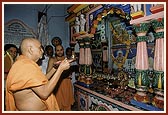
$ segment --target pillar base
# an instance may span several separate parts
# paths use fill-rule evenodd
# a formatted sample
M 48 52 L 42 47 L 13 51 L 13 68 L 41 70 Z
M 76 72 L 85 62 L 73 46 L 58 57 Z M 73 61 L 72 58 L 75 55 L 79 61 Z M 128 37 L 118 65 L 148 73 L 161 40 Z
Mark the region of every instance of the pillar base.
M 149 89 L 145 86 L 136 86 L 136 90 L 137 90 L 136 94 L 134 95 L 134 99 L 137 101 L 145 103 L 149 103 L 150 100 L 147 94 L 146 93 L 148 90 Z
M 156 94 L 152 101 L 152 104 L 157 107 L 161 109 L 165 108 L 164 107 L 164 90 L 163 89 L 155 88 L 154 91 L 155 95 Z
M 154 106 L 159 108 L 162 109 L 164 108 L 164 96 L 158 95 L 157 95 L 153 98 L 152 103 Z

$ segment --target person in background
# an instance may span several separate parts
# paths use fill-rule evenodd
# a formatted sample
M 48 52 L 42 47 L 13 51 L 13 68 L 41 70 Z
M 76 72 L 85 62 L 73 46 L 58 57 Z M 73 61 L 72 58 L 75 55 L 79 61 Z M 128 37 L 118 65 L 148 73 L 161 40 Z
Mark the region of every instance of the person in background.
M 39 67 L 36 62 L 41 58 L 42 58 L 43 52 L 43 48 L 42 50 L 41 43 L 37 40 L 39 39 L 31 38 L 27 38 L 23 39 L 20 46 L 21 50 L 21 55 L 17 59 L 17 60 L 12 66 L 8 74 L 6 84 L 6 110 L 9 111 L 56 111 L 60 110 L 58 106 L 57 101 L 55 97 L 52 93 L 57 83 L 60 78 L 62 72 L 65 70 L 70 68 L 70 64 L 71 60 L 69 60 L 65 59 L 56 63 L 60 63 L 58 68 L 57 69 L 53 68 L 51 70 L 47 75 L 44 75 Z
M 62 41 L 60 37 L 55 37 L 53 38 L 52 38 L 51 42 L 54 47 L 56 47 L 58 45 L 62 45 Z
M 78 72 L 78 68 L 79 70 L 78 65 L 76 61 L 72 61 L 74 62 L 71 62 L 71 65 L 69 71 L 70 69 L 71 81 L 73 86 L 76 81 L 76 78 L 75 73 Z M 66 49 L 66 55 L 67 59 L 69 59 L 75 58 L 73 54 L 73 52 L 72 48 L 68 47 Z M 73 96 L 74 94 L 74 87 L 72 87 L 73 89 Z M 76 59 L 74 59 L 74 60 L 75 60 Z
M 69 71 L 69 69 L 65 71 L 64 71 L 61 76 L 62 76 L 58 84 L 55 88 L 55 89 L 54 93 L 58 102 L 59 107 L 61 111 L 70 111 L 71 109 L 71 105 L 73 105 L 74 101 L 74 99 L 72 87 L 71 79 Z M 47 67 L 47 72 L 51 70 L 50 69 L 54 66 L 55 66 L 54 62 L 60 61 L 66 59 L 64 55 L 64 49 L 62 45 L 57 45 L 55 48 L 55 57 L 49 59 L 48 68 Z
M 48 63 L 49 59 L 53 57 L 53 51 L 54 53 L 53 48 L 51 45 L 47 45 L 44 50 L 44 55 L 42 61 L 41 59 L 42 62 L 40 66 L 42 69 L 42 71 L 45 75 L 47 73 L 46 70 L 47 72 Z
M 6 94 L 6 82 L 7 76 L 9 72 L 9 71 L 11 68 L 16 59 L 18 53 L 18 49 L 16 45 L 12 44 L 5 44 L 4 49 L 4 101 L 6 97 L 5 92 Z M 4 102 L 4 109 L 6 105 Z
M 51 43 L 54 47 L 54 48 L 58 45 L 62 45 L 62 41 L 60 37 L 57 36 L 52 38 Z M 55 53 L 57 52 L 54 52 L 54 57 L 56 54 Z
M 15 61 L 17 56 L 18 50 L 17 46 L 13 44 L 6 44 L 4 47 L 4 52 L 5 50 L 4 55 L 4 77 L 6 80 L 6 77 L 11 67 Z
M 69 59 L 73 58 L 72 57 L 72 48 L 68 47 L 66 49 L 66 57 Z
M 50 58 L 48 62 L 47 72 L 48 72 L 53 68 L 51 67 L 55 66 L 55 62 L 64 60 L 65 58 L 64 53 L 64 49 L 62 45 L 57 45 L 55 48 L 55 56 Z

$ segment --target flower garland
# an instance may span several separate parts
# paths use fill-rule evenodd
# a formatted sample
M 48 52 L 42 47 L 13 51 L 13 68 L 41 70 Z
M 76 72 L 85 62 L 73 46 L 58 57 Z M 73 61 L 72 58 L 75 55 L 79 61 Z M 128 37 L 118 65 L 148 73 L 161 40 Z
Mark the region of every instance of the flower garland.
M 126 18 L 126 14 L 120 9 L 112 7 L 110 10 L 106 9 L 105 9 L 100 13 L 98 14 L 95 20 L 94 20 L 92 25 L 90 34 L 95 34 L 96 32 L 97 26 L 98 28 L 98 23 L 103 20 L 102 19 L 102 18 L 107 16 L 108 14 L 112 14 L 116 13 L 117 14 L 122 18 Z

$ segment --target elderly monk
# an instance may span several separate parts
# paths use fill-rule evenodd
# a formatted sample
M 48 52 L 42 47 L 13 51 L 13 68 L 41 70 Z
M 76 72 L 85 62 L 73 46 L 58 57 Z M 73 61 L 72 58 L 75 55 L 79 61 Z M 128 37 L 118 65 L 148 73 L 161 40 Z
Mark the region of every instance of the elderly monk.
M 37 64 L 36 62 L 41 58 L 43 53 L 43 49 L 41 48 L 41 44 L 37 39 L 33 38 L 26 38 L 22 40 L 21 45 L 21 49 L 22 55 L 19 56 L 17 60 L 13 65 L 7 77 L 6 88 L 6 110 L 9 111 L 52 111 L 59 110 L 59 108 L 55 97 L 52 93 L 59 79 L 61 74 L 64 70 L 69 69 L 71 60 L 64 59 L 63 61 L 59 62 L 60 64 L 56 72 L 56 68 L 52 68 L 50 72 L 45 76 L 40 68 Z

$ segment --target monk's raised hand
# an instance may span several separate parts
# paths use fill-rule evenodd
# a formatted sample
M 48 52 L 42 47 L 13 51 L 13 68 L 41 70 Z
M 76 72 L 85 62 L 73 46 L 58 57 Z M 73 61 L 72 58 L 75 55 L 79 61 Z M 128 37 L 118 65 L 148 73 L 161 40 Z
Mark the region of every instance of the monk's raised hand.
M 66 58 L 62 61 L 61 62 L 59 66 L 62 70 L 65 70 L 70 68 L 70 64 L 71 60 L 67 60 L 67 58 Z

